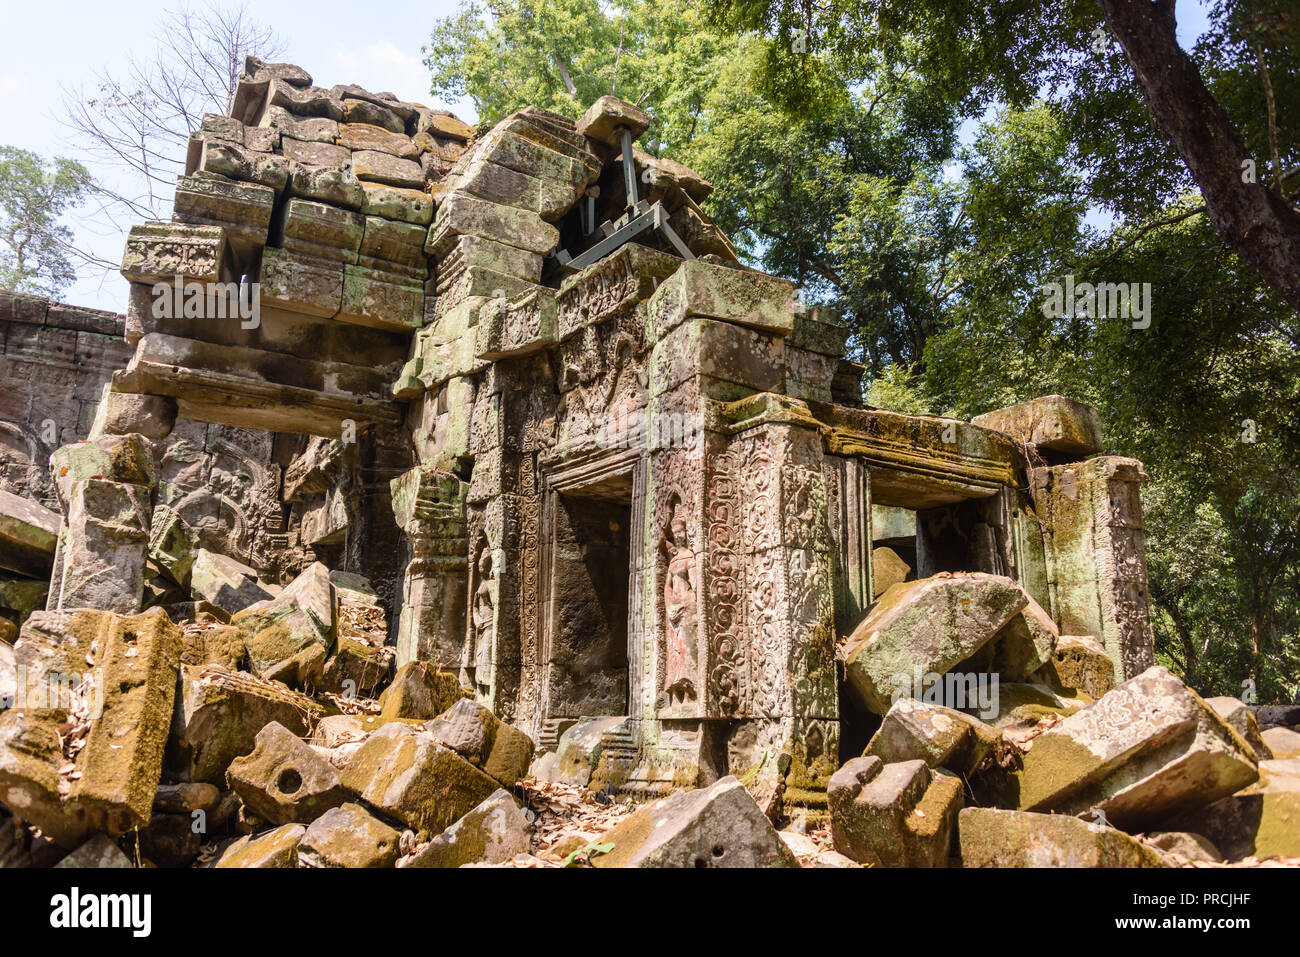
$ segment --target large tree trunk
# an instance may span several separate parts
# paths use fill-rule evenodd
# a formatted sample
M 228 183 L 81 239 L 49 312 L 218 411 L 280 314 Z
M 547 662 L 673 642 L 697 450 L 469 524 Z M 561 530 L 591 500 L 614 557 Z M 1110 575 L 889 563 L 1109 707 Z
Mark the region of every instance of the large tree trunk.
M 1123 48 L 1139 82 L 1154 119 L 1178 151 L 1201 190 L 1211 222 L 1225 243 L 1291 306 L 1300 312 L 1300 213 L 1266 186 L 1262 170 L 1255 183 L 1242 182 L 1242 160 L 1263 158 L 1249 156 L 1231 120 L 1206 87 L 1195 64 L 1178 45 L 1173 0 L 1097 0 L 1108 25 Z

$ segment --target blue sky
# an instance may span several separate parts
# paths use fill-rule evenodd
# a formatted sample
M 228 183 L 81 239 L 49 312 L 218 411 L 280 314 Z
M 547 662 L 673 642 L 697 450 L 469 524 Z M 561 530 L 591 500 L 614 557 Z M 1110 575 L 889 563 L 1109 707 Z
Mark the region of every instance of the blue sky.
M 76 157 L 79 148 L 61 119 L 65 89 L 89 84 L 95 70 L 121 74 L 132 57 L 145 61 L 153 56 L 157 24 L 164 11 L 177 8 L 177 2 L 87 2 L 83 0 L 0 0 L 0 142 L 48 155 Z M 420 53 L 435 20 L 455 12 L 456 0 L 390 0 L 368 7 L 341 0 L 315 0 L 310 5 L 286 0 L 259 0 L 250 7 L 255 18 L 278 32 L 284 46 L 283 59 L 304 66 L 320 86 L 352 82 L 371 90 L 389 90 L 403 99 L 453 109 L 465 120 L 475 119 L 471 105 L 438 103 L 428 95 L 428 76 Z M 126 283 L 116 272 L 81 279 L 62 295 L 69 302 L 119 311 L 125 308 Z M 119 259 L 124 235 L 101 222 L 70 217 L 79 244 L 114 262 Z M 1181 0 L 1178 7 L 1180 41 L 1188 48 L 1206 27 L 1207 0 Z
M 121 73 L 132 57 L 145 61 L 154 54 L 155 26 L 164 11 L 177 8 L 177 2 L 86 2 L 82 0 L 0 0 L 0 142 L 51 156 L 77 157 L 77 145 L 61 121 L 64 88 L 88 84 L 96 70 Z M 371 90 L 388 90 L 406 100 L 450 108 L 466 119 L 474 117 L 470 105 L 437 103 L 428 95 L 429 78 L 419 53 L 436 19 L 454 12 L 456 0 L 387 0 L 369 5 L 333 0 L 315 0 L 311 3 L 259 0 L 250 6 L 254 17 L 280 34 L 285 60 L 304 66 L 318 84 L 355 83 Z M 126 283 L 118 274 L 79 280 L 61 297 L 76 304 L 123 311 L 126 299 Z M 124 236 L 101 225 L 69 218 L 80 243 L 107 259 L 119 260 Z

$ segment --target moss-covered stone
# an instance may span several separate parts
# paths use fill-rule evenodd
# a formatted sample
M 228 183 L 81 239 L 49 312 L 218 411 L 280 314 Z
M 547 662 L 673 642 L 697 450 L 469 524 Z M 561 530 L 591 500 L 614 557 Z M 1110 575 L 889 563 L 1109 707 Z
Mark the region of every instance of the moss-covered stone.
M 400 667 L 389 686 L 380 697 L 380 716 L 385 722 L 400 718 L 427 720 L 434 718 L 449 708 L 462 697 L 472 697 L 472 691 L 463 688 L 454 674 L 437 670 L 433 664 L 415 660 Z
M 399 862 L 400 867 L 452 868 L 475 863 L 496 864 L 528 851 L 531 826 L 513 797 L 503 789 L 499 789 L 440 834 L 414 855 Z
M 1167 866 L 1160 854 L 1121 831 L 1068 816 L 985 808 L 964 808 L 958 816 L 958 830 L 961 858 L 963 867 L 1011 867 L 1146 868 Z
M 13 651 L 26 683 L 24 697 L 0 717 L 0 801 L 63 846 L 75 846 L 85 834 L 96 830 L 115 835 L 149 823 L 172 713 L 182 634 L 159 608 L 132 617 L 96 611 L 34 613 L 28 620 Z M 66 728 L 83 728 L 84 746 L 70 758 L 64 756 L 61 745 Z
M 297 848 L 306 832 L 306 827 L 300 824 L 288 824 L 253 836 L 246 836 L 237 840 L 227 847 L 214 866 L 218 868 L 293 868 L 297 866 Z
M 727 776 L 708 788 L 679 792 L 633 813 L 601 837 L 601 844 L 614 844 L 608 853 L 593 857 L 592 864 L 600 868 L 643 867 L 799 867 L 797 861 L 743 785 L 735 777 Z
M 499 788 L 497 782 L 442 744 L 430 733 L 399 723 L 386 724 L 368 738 L 341 773 L 342 783 L 372 806 L 422 833 L 435 834 L 444 830 Z
M 297 854 L 301 865 L 309 867 L 381 868 L 392 867 L 399 855 L 399 833 L 376 818 L 359 805 L 347 803 L 328 811 L 313 822 L 299 841 Z

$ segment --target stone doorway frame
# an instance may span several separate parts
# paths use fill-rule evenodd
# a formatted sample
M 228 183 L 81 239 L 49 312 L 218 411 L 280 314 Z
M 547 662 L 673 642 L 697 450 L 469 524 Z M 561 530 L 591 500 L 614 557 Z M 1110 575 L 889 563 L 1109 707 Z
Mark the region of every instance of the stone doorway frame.
M 627 709 L 629 717 L 638 718 L 645 706 L 646 626 L 643 602 L 647 564 L 645 544 L 645 505 L 649 466 L 649 454 L 643 449 L 598 450 L 595 454 L 553 465 L 541 464 L 539 471 L 540 522 L 539 535 L 539 575 L 538 594 L 543 609 L 538 618 L 537 646 L 540 689 L 537 726 L 542 727 L 552 720 L 551 707 L 550 666 L 553 629 L 551 597 L 553 573 L 556 507 L 559 495 L 582 496 L 584 492 L 612 481 L 625 480 L 630 486 L 630 498 L 627 645 L 628 668 L 627 685 Z

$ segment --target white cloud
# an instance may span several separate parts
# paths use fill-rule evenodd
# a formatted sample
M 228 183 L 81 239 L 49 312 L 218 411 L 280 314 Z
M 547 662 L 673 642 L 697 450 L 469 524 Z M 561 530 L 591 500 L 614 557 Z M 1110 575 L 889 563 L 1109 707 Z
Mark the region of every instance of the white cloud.
M 355 84 L 373 92 L 389 91 L 403 101 L 430 104 L 431 97 L 429 93 L 430 74 L 418 55 L 406 52 L 387 40 L 370 44 L 360 51 L 337 51 L 333 57 L 339 69 L 340 82 Z

